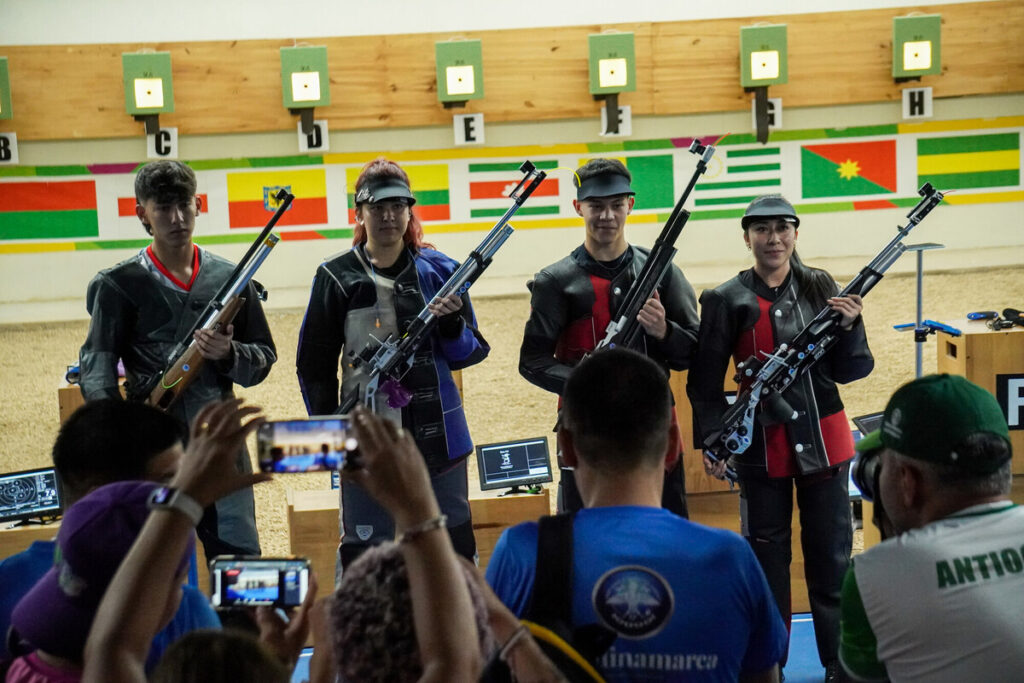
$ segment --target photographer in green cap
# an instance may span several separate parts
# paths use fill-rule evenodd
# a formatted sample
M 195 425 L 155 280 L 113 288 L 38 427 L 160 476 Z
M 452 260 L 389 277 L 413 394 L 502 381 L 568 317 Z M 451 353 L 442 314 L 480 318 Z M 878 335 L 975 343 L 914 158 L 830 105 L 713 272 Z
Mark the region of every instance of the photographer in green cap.
M 1011 446 L 1006 418 L 997 400 L 986 390 L 960 376 L 942 374 L 923 377 L 900 387 L 888 402 L 880 428 L 859 441 L 855 479 L 867 498 L 882 508 L 880 527 L 897 534 L 857 556 L 847 574 L 842 588 L 840 656 L 844 669 L 858 681 L 1018 681 L 1024 671 L 1024 509 L 1011 502 Z

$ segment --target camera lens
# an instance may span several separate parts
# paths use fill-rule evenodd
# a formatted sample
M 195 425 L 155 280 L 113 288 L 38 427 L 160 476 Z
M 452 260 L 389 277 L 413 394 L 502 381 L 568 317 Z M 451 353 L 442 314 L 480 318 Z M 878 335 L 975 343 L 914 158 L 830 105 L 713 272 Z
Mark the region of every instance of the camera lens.
M 881 449 L 877 449 L 858 454 L 852 466 L 852 478 L 854 483 L 861 492 L 863 499 L 873 503 L 876 499 L 878 478 L 881 464 L 879 456 Z

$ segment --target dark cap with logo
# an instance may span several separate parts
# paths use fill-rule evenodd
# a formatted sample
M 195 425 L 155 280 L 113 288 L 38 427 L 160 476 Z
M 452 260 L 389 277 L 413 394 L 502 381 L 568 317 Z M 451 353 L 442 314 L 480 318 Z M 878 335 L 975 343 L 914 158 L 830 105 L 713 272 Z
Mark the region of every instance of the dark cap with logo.
M 358 191 L 355 198 L 356 204 L 367 203 L 375 203 L 386 200 L 401 199 L 406 201 L 409 206 L 413 205 L 416 201 L 408 185 L 399 178 L 389 177 L 375 179 L 367 182 Z
M 760 218 L 780 218 L 794 225 L 794 227 L 799 227 L 800 222 L 791 203 L 779 194 L 768 194 L 757 197 L 749 204 L 741 221 L 742 229 L 747 229 L 750 224 Z
M 959 468 L 968 473 L 983 475 L 995 472 L 1011 458 L 1011 450 L 994 457 L 969 457 L 956 451 L 968 437 L 981 433 L 989 433 L 1002 438 L 1010 445 L 1008 425 L 1000 405 L 992 394 L 961 376 L 945 374 L 924 376 L 905 384 L 894 393 L 887 404 L 880 429 L 868 434 L 856 444 L 856 451 L 865 452 L 885 447 L 911 458 Z

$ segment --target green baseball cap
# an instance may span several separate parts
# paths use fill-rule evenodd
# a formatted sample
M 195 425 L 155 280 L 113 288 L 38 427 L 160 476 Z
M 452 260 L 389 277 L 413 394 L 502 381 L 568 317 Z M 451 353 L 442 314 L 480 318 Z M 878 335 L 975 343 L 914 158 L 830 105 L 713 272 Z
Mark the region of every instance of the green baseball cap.
M 994 396 L 983 388 L 958 375 L 937 374 L 921 377 L 900 387 L 890 399 L 886 407 L 880 429 L 867 435 L 856 444 L 857 452 L 868 452 L 885 446 L 911 458 L 962 468 L 966 473 L 987 474 L 994 472 L 1011 458 L 1009 448 L 1005 457 L 964 460 L 955 449 L 970 436 L 979 433 L 990 433 L 1001 437 L 1010 445 L 1008 425 L 1002 410 Z

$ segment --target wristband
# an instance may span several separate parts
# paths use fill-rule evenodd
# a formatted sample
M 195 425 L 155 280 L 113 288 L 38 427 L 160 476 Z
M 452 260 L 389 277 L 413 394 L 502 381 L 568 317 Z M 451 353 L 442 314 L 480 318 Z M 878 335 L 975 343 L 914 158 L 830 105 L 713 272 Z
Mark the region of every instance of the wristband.
M 498 656 L 501 661 L 507 661 L 507 658 L 512 649 L 525 637 L 529 634 L 529 630 L 527 626 L 522 623 L 513 634 L 512 634 L 501 648 Z
M 198 525 L 203 516 L 203 507 L 190 496 L 179 490 L 174 488 L 161 486 L 154 489 L 147 500 L 147 507 L 151 510 L 174 510 L 184 515 L 194 526 Z
M 427 520 L 404 530 L 398 539 L 398 543 L 404 543 L 409 542 L 428 532 L 444 528 L 447 521 L 447 515 L 441 513 L 439 516 Z

